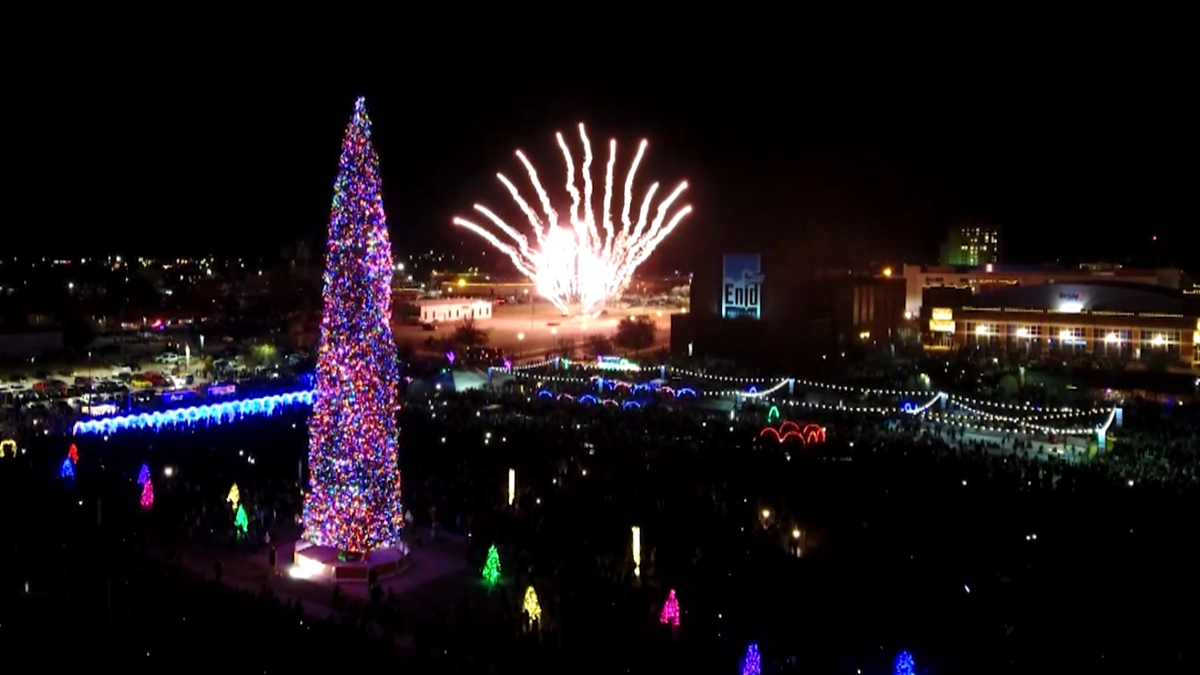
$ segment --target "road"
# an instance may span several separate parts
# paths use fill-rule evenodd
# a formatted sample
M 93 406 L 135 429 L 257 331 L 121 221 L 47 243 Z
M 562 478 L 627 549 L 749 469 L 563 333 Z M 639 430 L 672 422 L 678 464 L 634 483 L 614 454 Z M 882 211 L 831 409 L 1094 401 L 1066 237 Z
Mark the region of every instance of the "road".
M 654 319 L 657 328 L 655 348 L 669 344 L 670 336 L 670 315 L 682 310 L 659 307 L 638 307 L 626 309 L 613 309 L 605 316 L 593 318 L 564 318 L 557 309 L 547 303 L 533 305 L 533 313 L 529 305 L 499 305 L 494 307 L 492 318 L 480 320 L 477 325 L 488 333 L 488 345 L 499 348 L 507 354 L 512 354 L 518 361 L 543 355 L 554 348 L 558 339 L 570 339 L 582 346 L 588 336 L 596 334 L 614 335 L 619 321 L 626 316 L 647 315 Z M 425 330 L 419 326 L 401 326 L 396 329 L 396 339 L 400 342 L 412 342 L 422 349 L 429 337 L 448 338 L 453 332 L 455 323 L 445 323 L 436 331 Z

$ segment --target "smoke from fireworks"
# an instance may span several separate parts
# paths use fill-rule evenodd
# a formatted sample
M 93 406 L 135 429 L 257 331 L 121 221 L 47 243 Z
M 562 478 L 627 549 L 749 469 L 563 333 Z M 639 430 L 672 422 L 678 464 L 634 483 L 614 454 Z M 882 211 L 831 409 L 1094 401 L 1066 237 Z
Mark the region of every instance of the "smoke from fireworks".
M 651 210 L 660 185 L 656 181 L 644 194 L 639 208 L 635 212 L 634 183 L 637 171 L 648 145 L 646 140 L 641 142 L 624 181 L 619 222 L 615 222 L 613 210 L 617 147 L 616 140 L 610 141 L 600 210 L 597 215 L 593 199 L 594 183 L 592 175 L 593 153 L 584 125 L 580 123 L 579 130 L 584 152 L 581 171 L 582 194 L 576 176 L 577 166 L 563 135 L 557 133 L 557 141 L 566 162 L 566 190 L 572 201 L 569 216 L 559 217 L 533 165 L 519 149 L 515 154 L 525 168 L 540 203 L 540 212 L 531 206 L 512 181 L 502 174 L 496 174 L 527 219 L 534 236 L 532 241 L 489 209 L 476 203 L 473 209 L 488 219 L 507 239 L 503 239 L 488 229 L 463 218 L 454 218 L 453 222 L 474 232 L 507 256 L 520 272 L 535 284 L 538 292 L 564 313 L 577 306 L 582 314 L 595 313 L 609 298 L 619 295 L 629 282 L 633 273 L 692 210 L 691 205 L 671 210 L 688 185 L 685 181 L 659 203 L 651 218 Z

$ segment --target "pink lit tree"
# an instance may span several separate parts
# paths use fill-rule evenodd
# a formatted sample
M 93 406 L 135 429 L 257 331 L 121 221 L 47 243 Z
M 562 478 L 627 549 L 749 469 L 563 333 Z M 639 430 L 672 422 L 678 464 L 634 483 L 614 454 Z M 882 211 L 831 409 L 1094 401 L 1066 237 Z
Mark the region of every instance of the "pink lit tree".
M 665 602 L 660 614 L 660 623 L 673 627 L 679 627 L 680 623 L 680 610 L 675 590 L 671 589 Z
M 147 509 L 152 508 L 154 501 L 154 492 L 151 479 L 147 478 L 143 485 L 143 488 L 140 499 L 141 508 Z

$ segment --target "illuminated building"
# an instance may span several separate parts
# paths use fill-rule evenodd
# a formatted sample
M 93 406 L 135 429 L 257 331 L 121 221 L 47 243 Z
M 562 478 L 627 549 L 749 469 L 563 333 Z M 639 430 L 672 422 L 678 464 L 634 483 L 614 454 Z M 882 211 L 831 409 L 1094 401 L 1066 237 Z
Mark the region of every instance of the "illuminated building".
M 489 300 L 466 298 L 451 298 L 449 299 L 422 299 L 415 302 L 419 312 L 419 319 L 421 323 L 459 322 L 466 319 L 481 320 L 493 318 L 493 303 Z
M 902 273 L 905 284 L 905 311 L 915 316 L 921 313 L 925 290 L 933 288 L 958 288 L 977 293 L 1000 287 L 1062 283 L 1083 283 L 1116 281 L 1163 287 L 1178 290 L 1185 286 L 1186 276 L 1181 270 L 1165 268 L 1160 269 L 1126 268 L 1118 266 L 1085 265 L 1075 268 L 1047 267 L 1024 267 L 992 264 L 979 267 L 963 267 L 904 265 Z
M 877 270 L 874 274 L 815 270 L 798 261 L 796 253 L 781 246 L 763 246 L 760 253 L 736 252 L 711 256 L 693 269 L 688 313 L 671 315 L 671 352 L 678 357 L 725 359 L 764 366 L 797 367 L 852 348 L 876 348 L 904 340 L 898 331 L 905 323 L 904 281 L 898 275 L 888 276 Z
M 1024 351 L 1033 355 L 1097 355 L 1122 360 L 1155 361 L 1165 366 L 1200 368 L 1197 350 L 1200 340 L 1200 302 L 1177 290 L 1155 286 L 1113 282 L 1087 283 L 1058 283 L 995 289 L 971 295 L 962 290 L 959 303 L 948 302 L 923 310 L 922 320 L 927 348 L 940 349 L 974 347 L 1003 352 Z
M 981 224 L 969 220 L 950 229 L 947 240 L 942 244 L 941 264 L 951 266 L 980 266 L 999 263 L 1000 226 Z

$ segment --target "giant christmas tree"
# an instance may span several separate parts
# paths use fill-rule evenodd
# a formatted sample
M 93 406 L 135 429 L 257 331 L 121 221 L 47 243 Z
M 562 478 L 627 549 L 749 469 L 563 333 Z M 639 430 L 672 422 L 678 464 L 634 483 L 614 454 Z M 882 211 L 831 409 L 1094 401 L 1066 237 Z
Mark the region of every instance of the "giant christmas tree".
M 382 199 L 377 156 L 371 141 L 371 132 L 364 99 L 358 99 L 343 141 L 329 225 L 316 383 L 317 393 L 309 423 L 311 487 L 304 506 L 305 537 L 314 544 L 357 555 L 397 544 L 402 525 L 395 414 L 398 372 L 390 323 L 392 257 Z

